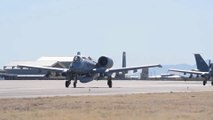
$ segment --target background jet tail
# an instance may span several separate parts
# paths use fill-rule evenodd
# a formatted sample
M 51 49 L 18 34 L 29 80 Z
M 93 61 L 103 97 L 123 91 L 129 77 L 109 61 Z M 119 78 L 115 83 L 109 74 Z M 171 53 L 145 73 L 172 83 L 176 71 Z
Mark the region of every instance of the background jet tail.
M 126 66 L 126 52 L 123 52 L 122 57 L 122 67 L 125 68 Z M 122 73 L 124 74 L 129 73 L 127 71 L 125 72 Z
M 126 52 L 123 52 L 122 59 L 122 67 L 126 67 Z
M 209 70 L 209 68 L 207 64 L 201 56 L 200 54 L 195 54 L 195 58 L 197 67 L 197 69 L 203 72 L 208 72 Z
M 124 71 L 120 73 L 118 72 L 116 73 L 115 78 L 120 79 L 125 79 L 125 74 L 129 73 L 127 72 L 129 71 Z M 123 52 L 122 57 L 122 68 L 125 68 L 126 66 L 126 52 Z

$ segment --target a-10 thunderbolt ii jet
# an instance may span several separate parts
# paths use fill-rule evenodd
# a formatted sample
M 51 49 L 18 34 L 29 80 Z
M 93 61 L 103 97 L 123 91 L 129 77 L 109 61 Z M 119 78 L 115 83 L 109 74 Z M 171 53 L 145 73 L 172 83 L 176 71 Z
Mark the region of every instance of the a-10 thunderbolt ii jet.
M 107 79 L 107 84 L 110 89 L 112 86 L 112 74 L 115 73 L 122 72 L 126 72 L 130 70 L 135 70 L 145 68 L 157 67 L 161 67 L 161 65 L 159 64 L 148 65 L 132 67 L 118 68 L 112 68 L 113 64 L 113 60 L 111 58 L 104 56 L 99 57 L 98 61 L 93 60 L 91 57 L 82 57 L 81 55 L 77 55 L 75 56 L 74 56 L 73 60 L 70 65 L 69 68 L 62 68 L 48 67 L 36 66 L 22 65 L 18 65 L 19 67 L 23 67 L 37 69 L 45 70 L 62 73 L 63 76 L 66 76 L 65 87 L 69 87 L 70 83 L 71 85 L 71 80 L 73 80 L 73 87 L 76 88 L 78 79 L 81 83 L 87 83 L 93 80 L 98 80 L 102 79 L 106 77 Z
M 211 80 L 211 84 L 213 87 L 213 64 L 210 62 L 208 66 L 207 64 L 204 60 L 200 54 L 194 54 L 194 55 L 196 62 L 197 70 L 189 70 L 173 69 L 169 69 L 169 71 L 177 72 L 186 74 L 190 74 L 189 78 L 192 78 L 193 73 L 195 75 L 197 75 L 197 77 L 200 76 L 203 78 L 204 78 L 203 83 L 203 85 L 206 85 L 207 81 L 210 80 Z

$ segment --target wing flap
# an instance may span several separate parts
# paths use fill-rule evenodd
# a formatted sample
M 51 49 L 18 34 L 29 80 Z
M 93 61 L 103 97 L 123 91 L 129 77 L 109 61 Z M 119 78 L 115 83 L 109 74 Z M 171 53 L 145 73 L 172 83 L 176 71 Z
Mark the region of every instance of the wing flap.
M 150 65 L 138 66 L 132 67 L 118 68 L 110 69 L 106 72 L 112 73 L 117 72 L 123 72 L 131 70 L 136 70 L 144 68 L 148 68 L 157 67 L 162 67 L 162 65 L 158 64 L 152 64 L 154 65 Z

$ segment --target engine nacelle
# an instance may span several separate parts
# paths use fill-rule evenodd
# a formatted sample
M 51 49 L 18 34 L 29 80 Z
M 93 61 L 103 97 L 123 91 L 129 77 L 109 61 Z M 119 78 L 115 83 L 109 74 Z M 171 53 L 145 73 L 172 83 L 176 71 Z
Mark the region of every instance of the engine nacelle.
M 113 65 L 113 60 L 110 58 L 103 56 L 101 56 L 98 60 L 98 64 L 96 64 L 100 67 L 111 68 Z

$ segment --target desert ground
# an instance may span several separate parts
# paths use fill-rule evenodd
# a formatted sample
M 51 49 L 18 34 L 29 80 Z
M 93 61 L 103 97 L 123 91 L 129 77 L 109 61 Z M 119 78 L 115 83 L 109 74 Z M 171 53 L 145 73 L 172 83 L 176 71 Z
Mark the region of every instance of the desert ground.
M 75 96 L 53 97 L 24 98 L 8 98 L 0 99 L 0 120 L 144 120 L 169 120 L 173 119 L 180 120 L 213 120 L 213 96 L 212 92 L 184 92 L 176 93 L 170 92 L 172 93 L 152 93 L 124 95 L 116 95 L 94 96 Z

